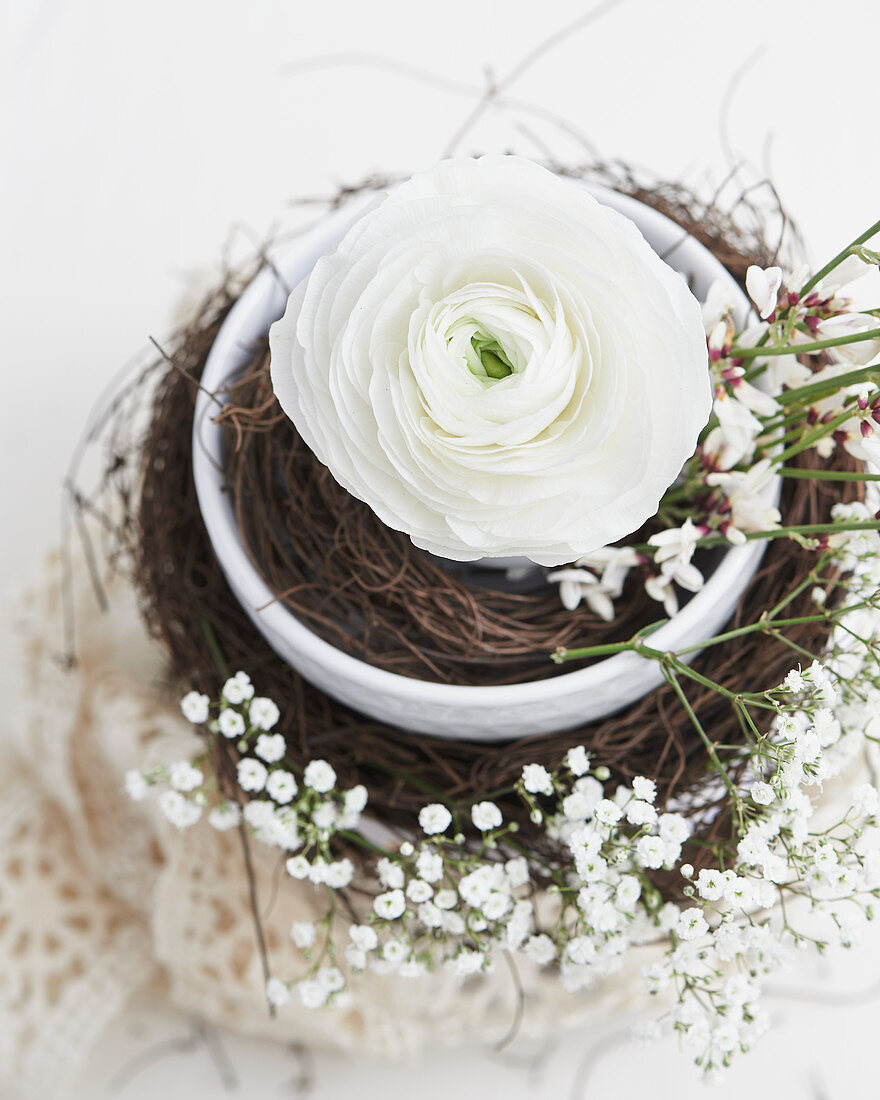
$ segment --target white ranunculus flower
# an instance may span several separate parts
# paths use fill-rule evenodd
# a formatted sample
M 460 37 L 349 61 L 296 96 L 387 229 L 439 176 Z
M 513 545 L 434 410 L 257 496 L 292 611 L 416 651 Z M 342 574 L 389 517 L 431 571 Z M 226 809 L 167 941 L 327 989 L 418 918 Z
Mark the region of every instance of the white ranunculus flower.
M 596 201 L 584 187 L 517 156 L 449 160 L 401 185 L 360 217 L 290 296 L 285 314 L 270 331 L 272 379 L 280 403 L 312 450 L 346 489 L 369 505 L 388 526 L 406 532 L 418 547 L 455 560 L 523 554 L 543 566 L 562 564 L 621 538 L 649 519 L 694 448 L 711 411 L 711 393 L 701 310 L 682 279 L 657 256 L 630 221 Z

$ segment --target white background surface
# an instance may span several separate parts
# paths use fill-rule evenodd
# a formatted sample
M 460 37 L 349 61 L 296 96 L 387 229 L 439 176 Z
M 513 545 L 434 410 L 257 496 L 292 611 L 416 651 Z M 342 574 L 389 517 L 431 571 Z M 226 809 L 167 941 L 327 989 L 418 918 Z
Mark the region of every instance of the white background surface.
M 249 0 L 247 4 L 223 0 L 6 0 L 0 7 L 0 332 L 2 336 L 0 590 L 9 588 L 55 538 L 62 473 L 94 397 L 132 353 L 170 328 L 180 296 L 209 275 L 235 226 L 239 244 L 290 218 L 290 197 L 326 193 L 375 171 L 423 168 L 441 156 L 486 80 L 487 65 L 501 78 L 543 37 L 589 8 L 573 0 L 449 0 L 431 4 L 394 0 Z M 772 177 L 819 262 L 879 216 L 876 47 L 880 9 L 865 0 L 708 4 L 703 0 L 625 0 L 535 64 L 508 93 L 569 117 L 606 157 L 620 157 L 701 186 L 724 177 L 731 157 L 746 157 Z M 289 1053 L 229 1038 L 241 1095 L 335 1097 L 458 1096 L 697 1096 L 702 1089 L 671 1047 L 639 1052 L 598 1036 L 574 1036 L 544 1057 L 515 1049 L 499 1061 L 480 1049 L 400 1070 L 318 1058 L 313 1085 L 297 1093 L 290 1083 L 299 1072 Z M 715 1095 L 850 1097 L 878 1092 L 875 1052 L 880 1001 L 849 1002 L 848 991 L 866 989 L 880 972 L 880 936 L 856 956 L 832 964 L 821 987 L 847 1007 L 778 1000 L 783 1024 Z M 126 1083 L 112 1078 L 135 1052 L 187 1034 L 187 1021 L 141 1007 L 109 1034 L 79 1093 L 82 1098 L 227 1095 L 205 1048 L 157 1060 Z M 509 112 L 492 109 L 457 151 L 507 150 L 539 155 L 546 144 L 561 156 L 577 154 L 578 144 L 532 113 L 523 132 Z M 352 60 L 374 53 L 455 81 L 455 89 L 428 86 Z M 575 1088 L 584 1051 L 597 1039 L 604 1054 L 582 1091 Z M 291 72 L 285 67 L 327 55 L 349 55 L 345 67 Z M 818 989 L 819 978 L 800 973 L 790 981 Z

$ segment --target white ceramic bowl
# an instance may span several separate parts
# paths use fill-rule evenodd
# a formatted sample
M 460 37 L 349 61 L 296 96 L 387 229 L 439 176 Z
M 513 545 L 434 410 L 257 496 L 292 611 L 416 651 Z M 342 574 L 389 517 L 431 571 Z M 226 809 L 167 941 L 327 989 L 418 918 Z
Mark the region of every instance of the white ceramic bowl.
M 276 271 L 265 268 L 246 289 L 221 327 L 206 364 L 195 411 L 193 434 L 193 467 L 199 505 L 216 554 L 233 592 L 273 650 L 319 688 L 355 709 L 402 728 L 443 737 L 493 741 L 562 730 L 604 718 L 660 686 L 663 680 L 656 662 L 626 652 L 545 680 L 502 686 L 458 686 L 418 680 L 379 669 L 332 646 L 299 621 L 266 585 L 245 552 L 222 475 L 222 431 L 211 421 L 219 408 L 210 394 L 224 389 L 245 365 L 254 341 L 266 336 L 269 325 L 284 313 L 289 291 L 307 275 L 320 255 L 334 246 L 349 225 L 375 196 L 368 193 L 333 213 L 285 247 L 274 260 Z M 675 616 L 652 636 L 651 645 L 663 651 L 691 646 L 718 633 L 730 617 L 760 561 L 765 544 L 757 540 L 729 550 L 705 585 Z M 693 291 L 702 301 L 714 279 L 725 279 L 741 309 L 740 323 L 748 316 L 748 302 L 730 275 L 704 247 L 661 214 L 635 200 L 599 186 L 585 185 L 598 199 L 631 219 L 658 253 L 689 279 Z M 779 491 L 778 480 L 765 491 L 768 504 L 775 504 Z

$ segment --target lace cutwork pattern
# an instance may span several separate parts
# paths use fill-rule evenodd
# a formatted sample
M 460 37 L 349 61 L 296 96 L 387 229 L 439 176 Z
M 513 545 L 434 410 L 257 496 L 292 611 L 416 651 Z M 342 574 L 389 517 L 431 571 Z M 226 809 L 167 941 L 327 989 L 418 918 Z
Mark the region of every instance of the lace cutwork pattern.
M 41 583 L 7 614 L 8 633 L 0 642 L 0 686 L 5 704 L 0 723 L 0 1038 L 0 1090 L 44 1100 L 61 1095 L 105 1027 L 135 991 L 150 986 L 166 991 L 173 1005 L 248 1034 L 394 1058 L 413 1055 L 426 1046 L 501 1039 L 516 1016 L 517 994 L 512 975 L 501 961 L 493 975 L 464 984 L 444 973 L 417 980 L 359 974 L 351 1008 L 308 1010 L 293 1002 L 272 1021 L 266 1010 L 247 881 L 238 833 L 218 833 L 204 823 L 180 835 L 158 816 L 154 802 L 131 803 L 121 791 L 124 771 L 190 757 L 197 743 L 165 683 L 162 653 L 139 621 L 132 592 L 120 581 L 108 591 L 110 610 L 99 612 L 81 562 L 74 567 L 78 666 L 66 672 L 59 662 L 61 592 L 58 561 L 50 561 Z M 285 873 L 281 853 L 252 844 L 257 889 L 273 974 L 294 979 L 303 966 L 289 939 L 290 922 L 321 916 L 321 899 L 309 884 L 293 882 Z M 565 995 L 557 980 L 516 962 L 527 999 L 523 1031 L 539 1035 L 552 1025 L 607 1018 L 615 1005 L 625 1008 L 632 995 L 635 964 L 592 998 Z

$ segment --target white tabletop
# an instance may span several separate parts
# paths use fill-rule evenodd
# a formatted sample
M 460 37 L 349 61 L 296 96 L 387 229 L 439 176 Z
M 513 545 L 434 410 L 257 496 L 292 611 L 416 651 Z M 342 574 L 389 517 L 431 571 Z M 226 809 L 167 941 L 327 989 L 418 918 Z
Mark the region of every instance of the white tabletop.
M 292 197 L 326 194 L 375 170 L 404 171 L 428 165 L 446 150 L 491 68 L 502 79 L 539 39 L 588 9 L 583 0 L 444 0 L 444 4 L 335 0 L 305 5 L 283 0 L 129 0 L 21 0 L 0 8 L 0 144 L 5 160 L 0 178 L 0 319 L 3 348 L 0 440 L 1 590 L 9 588 L 55 538 L 62 474 L 93 400 L 129 356 L 170 329 L 180 297 L 209 282 L 231 231 L 237 252 L 300 216 L 287 205 Z M 619 157 L 704 188 L 742 158 L 771 176 L 819 263 L 878 216 L 877 71 L 870 48 L 880 30 L 880 9 L 862 0 L 802 0 L 797 4 L 747 0 L 723 8 L 700 0 L 622 0 L 592 26 L 568 36 L 503 94 L 538 105 L 521 113 L 491 107 L 457 147 L 459 152 L 514 149 L 534 156 L 583 157 L 583 145 L 541 112 L 556 112 L 569 118 L 607 158 Z M 576 1035 L 545 1051 L 514 1049 L 499 1058 L 480 1048 L 402 1068 L 370 1066 L 319 1055 L 298 1055 L 227 1035 L 222 1039 L 241 1095 L 334 1097 L 469 1096 L 697 1096 L 701 1087 L 670 1045 L 636 1052 L 619 1037 Z M 717 1095 L 848 1097 L 867 1094 L 880 1009 L 870 997 L 851 999 L 880 975 L 880 933 L 859 952 L 789 979 L 825 1002 L 774 1000 L 782 1025 L 734 1070 Z M 82 1098 L 227 1096 L 213 1038 L 166 1010 L 139 1005 L 108 1034 L 81 1087 Z M 580 1062 L 596 1049 L 602 1055 L 579 1093 Z M 296 67 L 332 54 L 333 66 Z
M 80 1081 L 75 1100 L 179 1100 L 223 1098 L 337 1100 L 355 1094 L 363 1100 L 388 1100 L 411 1096 L 426 1100 L 504 1096 L 510 1100 L 592 1100 L 601 1097 L 701 1100 L 709 1095 L 728 1100 L 750 1096 L 754 1100 L 844 1100 L 874 1096 L 880 1064 L 876 1054 L 876 1035 L 880 1017 L 880 932 L 879 928 L 856 949 L 836 952 L 820 966 L 808 965 L 777 981 L 767 1003 L 774 1026 L 753 1051 L 734 1064 L 724 1080 L 709 1090 L 674 1039 L 646 1047 L 633 1043 L 628 1026 L 557 1035 L 543 1044 L 515 1042 L 500 1054 L 487 1043 L 453 1051 L 435 1051 L 412 1063 L 392 1064 L 335 1056 L 296 1046 L 281 1046 L 220 1031 L 146 1001 L 138 1004 L 108 1032 Z

